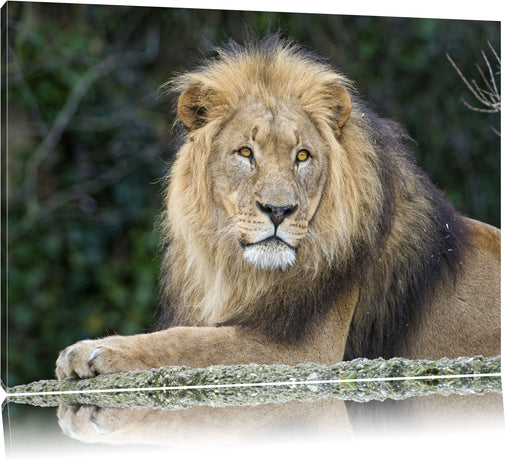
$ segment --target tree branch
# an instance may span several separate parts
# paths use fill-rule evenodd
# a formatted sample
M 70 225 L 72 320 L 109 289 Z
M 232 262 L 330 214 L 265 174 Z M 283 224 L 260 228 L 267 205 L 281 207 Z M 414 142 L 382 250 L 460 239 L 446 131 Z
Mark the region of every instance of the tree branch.
M 474 96 L 478 102 L 482 104 L 485 108 L 472 106 L 463 99 L 463 103 L 472 110 L 479 112 L 492 113 L 496 113 L 501 111 L 501 100 L 500 93 L 497 87 L 495 79 L 495 73 L 498 74 L 501 72 L 501 61 L 491 44 L 487 43 L 498 63 L 498 70 L 494 71 L 484 51 L 481 51 L 489 73 L 490 83 L 479 65 L 476 66 L 483 81 L 488 90 L 483 90 L 473 79 L 470 84 L 461 71 L 452 59 L 449 54 L 446 54 L 447 58 L 455 70 L 466 86 Z
M 156 27 L 148 31 L 145 50 L 141 52 L 127 52 L 109 56 L 89 69 L 71 90 L 64 105 L 60 110 L 46 136 L 35 150 L 26 168 L 24 188 L 27 195 L 27 201 L 32 201 L 38 205 L 36 190 L 37 186 L 37 173 L 41 164 L 47 156 L 57 145 L 70 121 L 76 112 L 81 101 L 93 84 L 100 79 L 119 67 L 142 66 L 154 60 L 158 53 L 159 47 L 159 31 Z

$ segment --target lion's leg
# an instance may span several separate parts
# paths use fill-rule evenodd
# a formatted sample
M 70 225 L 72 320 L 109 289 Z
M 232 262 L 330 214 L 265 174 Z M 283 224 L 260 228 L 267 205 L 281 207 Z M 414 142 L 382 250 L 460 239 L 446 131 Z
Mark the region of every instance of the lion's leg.
M 92 377 L 97 375 L 135 370 L 145 370 L 172 365 L 186 365 L 192 367 L 205 367 L 217 364 L 229 365 L 254 363 L 265 364 L 296 364 L 309 361 L 328 364 L 342 361 L 350 324 L 359 294 L 359 290 L 352 290 L 349 295 L 340 298 L 323 320 L 311 325 L 301 341 L 294 344 L 272 340 L 262 333 L 236 326 L 214 327 L 175 327 L 154 333 L 129 336 L 115 336 L 94 340 L 85 340 L 70 346 L 61 352 L 57 360 L 56 374 L 59 379 Z
M 309 403 L 296 401 L 249 406 L 235 406 L 221 407 L 197 406 L 188 409 L 178 410 L 111 408 L 101 408 L 85 405 L 69 406 L 61 405 L 58 412 L 59 424 L 66 435 L 84 442 L 97 442 L 113 444 L 154 444 L 170 446 L 199 442 L 203 443 L 210 438 L 212 444 L 223 442 L 235 442 L 248 437 L 274 435 L 276 431 L 283 432 L 297 431 L 299 429 L 325 436 L 331 433 L 342 435 L 351 432 L 344 401 L 333 398 Z
M 94 340 L 85 340 L 72 345 L 61 352 L 57 361 L 56 375 L 59 379 L 92 377 L 101 374 L 114 373 L 132 370 L 147 370 L 168 365 L 185 365 L 193 367 L 204 367 L 214 364 L 279 363 L 294 364 L 306 361 L 332 362 L 342 360 L 345 340 L 343 335 L 329 343 L 329 347 L 324 350 L 309 339 L 297 345 L 290 345 L 269 340 L 262 335 L 234 326 L 232 327 L 177 327 L 158 332 L 124 337 L 117 336 Z

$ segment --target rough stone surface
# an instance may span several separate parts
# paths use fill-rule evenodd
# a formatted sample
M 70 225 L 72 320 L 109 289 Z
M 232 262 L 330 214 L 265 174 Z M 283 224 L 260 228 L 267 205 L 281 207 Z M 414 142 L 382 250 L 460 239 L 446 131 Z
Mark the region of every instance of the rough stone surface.
M 437 361 L 421 360 L 409 360 L 402 358 L 368 360 L 361 359 L 330 365 L 308 363 L 295 366 L 279 365 L 259 365 L 213 366 L 202 369 L 179 366 L 173 366 L 157 369 L 99 376 L 91 379 L 58 381 L 54 380 L 44 380 L 7 389 L 9 402 L 29 404 L 39 406 L 57 406 L 61 404 L 85 404 L 103 407 L 116 407 L 174 409 L 182 409 L 200 405 L 220 407 L 234 405 L 253 405 L 282 402 L 293 400 L 312 401 L 331 397 L 360 402 L 390 399 L 398 400 L 432 394 L 484 394 L 490 392 L 501 392 L 501 357 L 487 358 L 479 356 L 471 358 L 443 359 Z M 494 374 L 482 377 L 457 377 L 457 375 Z

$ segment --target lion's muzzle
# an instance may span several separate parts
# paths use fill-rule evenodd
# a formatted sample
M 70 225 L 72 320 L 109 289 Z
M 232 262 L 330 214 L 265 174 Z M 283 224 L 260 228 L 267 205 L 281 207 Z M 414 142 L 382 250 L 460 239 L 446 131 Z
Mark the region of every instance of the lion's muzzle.
M 294 203 L 287 205 L 276 205 L 271 203 L 256 201 L 257 208 L 262 214 L 258 224 L 253 223 L 252 228 L 251 238 L 240 240 L 241 245 L 244 247 L 244 259 L 253 266 L 260 270 L 272 270 L 279 269 L 283 270 L 295 264 L 297 251 L 300 238 L 297 234 L 294 227 L 297 216 L 293 215 L 300 209 L 298 203 Z

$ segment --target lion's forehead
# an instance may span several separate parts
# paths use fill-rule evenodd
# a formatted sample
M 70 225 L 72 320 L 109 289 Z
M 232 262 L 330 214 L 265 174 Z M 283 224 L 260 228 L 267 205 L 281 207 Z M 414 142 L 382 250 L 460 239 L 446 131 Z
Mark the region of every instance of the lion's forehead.
M 230 120 L 225 127 L 227 132 L 236 132 L 241 142 L 245 140 L 257 143 L 261 148 L 276 151 L 289 150 L 304 144 L 309 145 L 322 144 L 323 140 L 314 124 L 300 106 L 288 103 L 276 102 L 272 105 L 259 101 L 254 101 L 242 107 Z
M 266 117 L 259 120 L 255 119 L 251 125 L 251 136 L 253 141 L 263 149 L 278 152 L 288 151 L 299 145 L 302 139 L 300 127 L 297 122 L 280 115 L 270 119 Z

